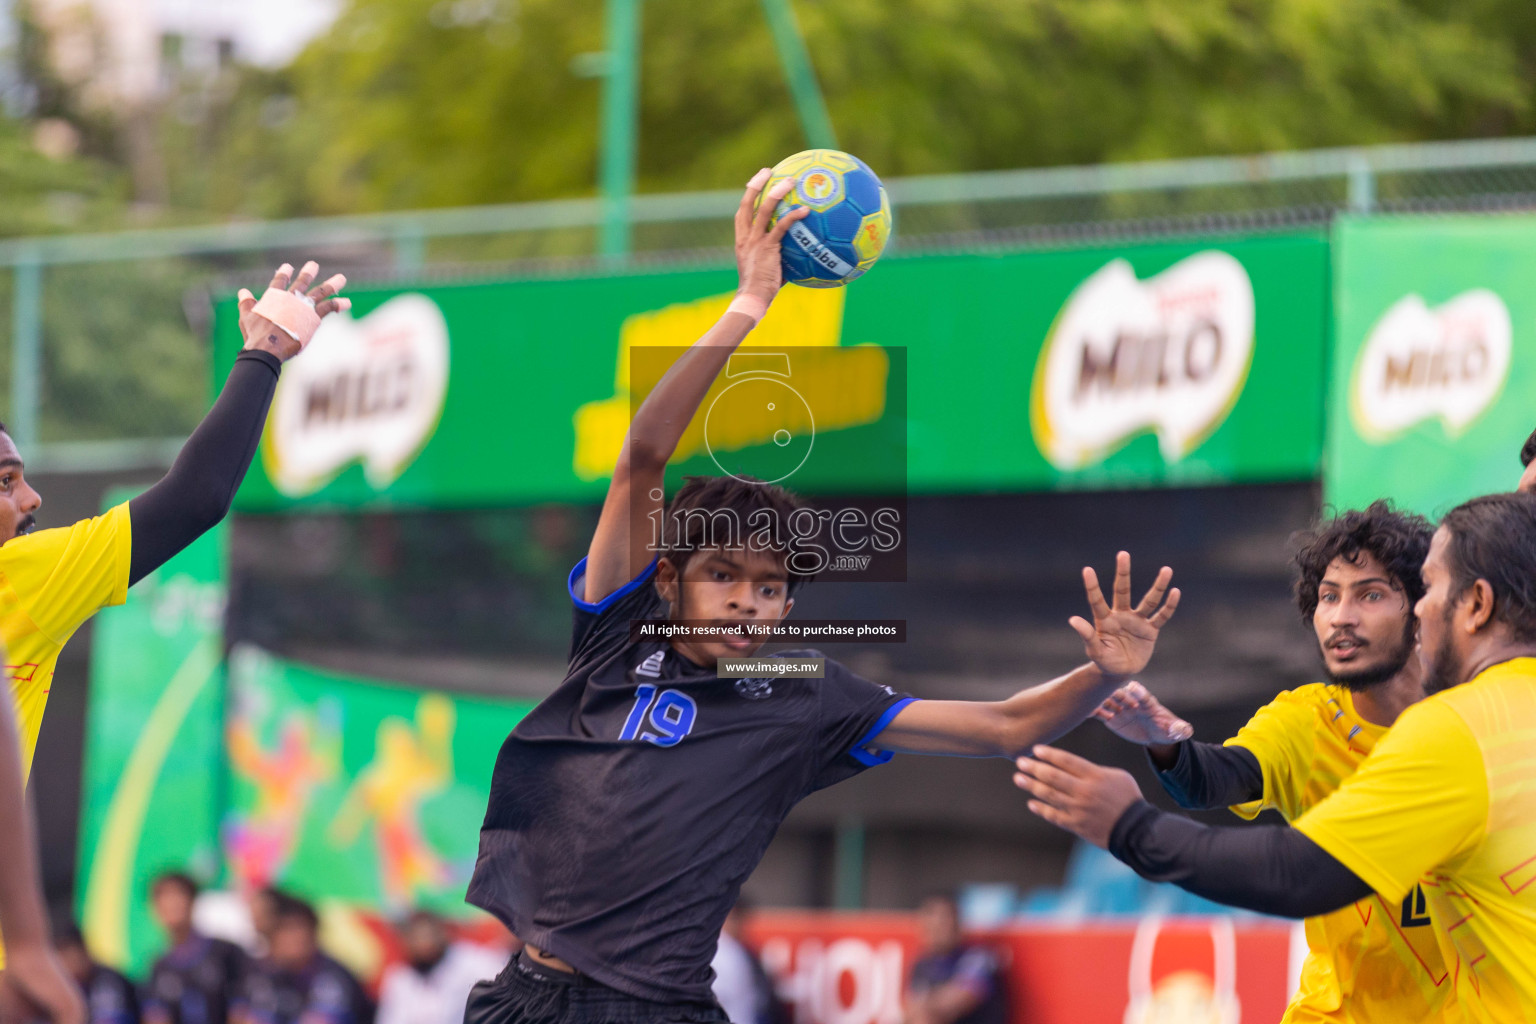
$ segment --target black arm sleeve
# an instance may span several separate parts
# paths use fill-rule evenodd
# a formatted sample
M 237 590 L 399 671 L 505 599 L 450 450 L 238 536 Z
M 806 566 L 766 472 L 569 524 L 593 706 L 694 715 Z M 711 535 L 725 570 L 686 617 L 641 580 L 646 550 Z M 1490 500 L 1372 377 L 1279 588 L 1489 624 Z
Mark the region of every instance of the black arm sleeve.
M 1149 880 L 1171 882 L 1192 893 L 1223 904 L 1269 914 L 1300 918 L 1330 912 L 1370 895 L 1371 887 L 1303 834 L 1287 826 L 1212 828 L 1139 802 L 1124 812 L 1111 831 L 1109 852 Z
M 158 483 L 130 501 L 131 545 L 129 584 L 135 584 L 223 518 L 249 466 L 263 429 L 282 363 L 274 356 L 263 351 L 245 350 L 237 358 L 218 399 L 184 445 L 169 471 Z
M 1171 769 L 1156 772 L 1165 791 L 1183 808 L 1201 810 L 1216 809 L 1259 800 L 1263 795 L 1263 774 L 1257 758 L 1245 748 L 1190 741 L 1178 743 L 1177 761 Z

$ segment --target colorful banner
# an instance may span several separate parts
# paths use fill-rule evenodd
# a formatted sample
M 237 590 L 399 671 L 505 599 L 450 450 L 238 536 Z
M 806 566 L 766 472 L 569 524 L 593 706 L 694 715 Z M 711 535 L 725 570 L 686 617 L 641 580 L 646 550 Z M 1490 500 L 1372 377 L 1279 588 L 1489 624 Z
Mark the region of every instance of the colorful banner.
M 861 443 L 837 443 L 845 431 L 905 438 L 905 487 L 926 493 L 1313 479 L 1322 446 L 1322 388 L 1328 315 L 1328 243 L 1309 234 L 1073 251 L 892 258 L 846 290 L 785 289 L 747 344 L 768 354 L 790 348 L 869 347 L 906 356 L 890 360 L 872 420 L 850 404 L 845 422 L 817 423 L 819 486 L 872 493 Z M 728 269 L 616 276 L 353 290 L 353 318 L 329 318 L 308 350 L 285 369 L 257 466 L 238 495 L 240 509 L 263 511 L 299 506 L 465 506 L 601 499 L 633 406 L 652 378 L 630 372 L 632 349 L 689 345 L 728 304 L 736 279 Z M 233 302 L 225 301 L 215 318 L 216 374 L 221 381 L 240 345 Z M 679 469 L 714 473 L 719 461 L 695 453 Z M 732 444 L 743 451 L 776 443 L 743 430 Z M 812 374 L 812 362 L 799 357 L 794 380 Z
M 1385 496 L 1406 507 L 1432 516 L 1478 494 L 1512 490 L 1520 477 L 1519 451 L 1536 423 L 1536 298 L 1529 285 L 1536 276 L 1536 216 L 1496 216 L 1399 219 L 1344 219 L 1335 232 L 1336 343 L 1332 364 L 1325 498 L 1339 507 L 1356 507 Z
M 129 590 L 124 606 L 103 609 L 94 620 L 78 853 L 77 911 L 93 953 L 103 961 L 131 972 L 141 972 L 165 943 L 148 910 L 148 886 L 154 876 L 165 870 L 188 870 L 208 878 L 218 871 L 217 824 L 221 803 L 222 623 L 226 592 L 223 575 L 225 530 L 218 526 Z M 133 496 L 126 492 L 109 495 L 105 508 Z
M 250 646 L 231 652 L 226 740 L 230 776 L 228 813 L 224 823 L 224 851 L 232 886 L 244 892 L 271 882 L 296 892 L 390 915 L 421 905 L 458 918 L 470 913 L 462 900 L 477 852 L 478 824 L 484 815 L 493 765 L 503 739 L 534 703 L 526 700 L 489 700 L 415 690 L 349 677 L 284 661 Z
M 1015 1024 L 1161 1024 L 1166 1021 L 1217 1024 L 1279 1020 L 1292 990 L 1293 926 L 1285 923 L 1228 918 L 1148 918 L 1139 921 L 1018 926 L 976 934 L 972 939 L 994 949 L 1005 968 L 1011 1020 Z M 902 1024 L 902 993 L 913 964 L 921 954 L 919 925 L 915 915 L 888 913 L 827 913 L 764 911 L 753 916 L 747 932 L 782 1000 L 792 1009 L 794 1024 Z

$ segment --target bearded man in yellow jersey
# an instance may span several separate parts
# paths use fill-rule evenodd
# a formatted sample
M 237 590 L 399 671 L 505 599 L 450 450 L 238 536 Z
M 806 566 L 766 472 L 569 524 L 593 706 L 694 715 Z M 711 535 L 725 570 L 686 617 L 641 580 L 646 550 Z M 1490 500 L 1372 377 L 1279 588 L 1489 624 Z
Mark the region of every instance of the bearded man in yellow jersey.
M 1295 597 L 1304 623 L 1313 629 L 1329 679 L 1283 692 L 1222 745 L 1196 742 L 1148 746 L 1148 754 L 1164 787 L 1181 807 L 1204 810 L 1225 807 L 1248 819 L 1271 807 L 1293 822 L 1331 793 L 1355 771 L 1403 710 L 1424 697 L 1422 664 L 1415 651 L 1417 621 L 1412 610 L 1424 591 L 1420 575 L 1433 530 L 1427 521 L 1378 502 L 1363 510 L 1349 511 L 1325 523 L 1305 538 L 1295 557 Z M 1333 1021 L 1339 1024 L 1444 1020 L 1452 986 L 1430 924 L 1422 889 L 1417 886 L 1399 903 L 1389 905 L 1376 893 L 1347 907 L 1306 920 L 1308 951 L 1297 989 L 1282 1020 L 1287 1024 Z M 1107 700 L 1096 715 L 1125 739 L 1141 742 L 1148 717 L 1166 712 L 1140 684 L 1130 684 Z
M 59 652 L 79 626 L 103 606 L 123 603 L 128 589 L 223 518 L 256 450 L 282 363 L 300 353 L 325 315 L 349 308 L 350 301 L 337 295 L 346 280 L 339 274 L 313 287 L 319 268 L 311 261 L 295 277 L 291 266 L 280 267 L 261 301 L 243 288 L 239 296 L 240 324 L 245 343 L 216 402 L 190 437 L 165 477 L 142 494 L 100 515 L 65 527 L 32 532 L 42 499 L 25 479 L 22 454 L 0 424 L 0 639 L 6 651 L 5 665 L 15 703 L 22 778 L 28 775 Z M 2 987 L 38 993 L 38 986 L 9 978 Z
M 1408 708 L 1352 776 L 1295 822 L 1294 827 L 1210 828 L 1146 805 L 1131 776 L 1045 746 L 1019 761 L 1015 783 L 1031 794 L 1030 810 L 1113 853 L 1145 877 L 1168 881 L 1218 902 L 1286 916 L 1310 916 L 1340 909 L 1375 892 L 1394 904 L 1420 883 L 1460 1010 L 1476 1024 L 1536 1021 L 1536 495 L 1514 493 L 1479 497 L 1450 511 L 1437 529 L 1422 571 L 1425 592 L 1416 607 L 1428 698 Z

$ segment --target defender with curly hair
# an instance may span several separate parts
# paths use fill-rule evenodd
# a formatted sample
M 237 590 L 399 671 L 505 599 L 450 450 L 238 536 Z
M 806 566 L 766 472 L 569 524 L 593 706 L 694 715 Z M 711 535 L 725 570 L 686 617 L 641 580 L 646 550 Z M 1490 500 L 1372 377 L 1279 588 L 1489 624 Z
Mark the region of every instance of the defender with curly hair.
M 1425 697 L 1422 665 L 1416 656 L 1416 604 L 1425 593 L 1421 573 L 1433 532 L 1430 522 L 1378 500 L 1366 509 L 1347 511 L 1296 537 L 1294 598 L 1303 623 L 1313 630 L 1328 679 L 1281 693 L 1223 745 L 1194 742 L 1147 747 L 1164 788 L 1186 809 L 1226 808 L 1249 820 L 1271 807 L 1293 822 L 1350 777 L 1405 708 Z M 1379 894 L 1305 921 L 1308 950 L 1299 986 L 1282 1021 L 1334 1021 L 1351 1024 L 1379 1021 L 1442 1020 L 1451 988 L 1425 905 L 1424 892 L 1416 886 L 1400 904 L 1387 905 Z M 1133 686 L 1112 696 L 1098 716 L 1123 735 L 1131 710 L 1144 714 L 1158 702 Z

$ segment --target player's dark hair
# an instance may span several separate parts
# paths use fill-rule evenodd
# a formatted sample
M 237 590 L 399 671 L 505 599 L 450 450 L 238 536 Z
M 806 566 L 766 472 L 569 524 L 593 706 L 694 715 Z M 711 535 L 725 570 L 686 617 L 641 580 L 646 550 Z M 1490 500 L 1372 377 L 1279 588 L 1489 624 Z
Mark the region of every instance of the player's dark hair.
M 773 524 L 772 543 L 765 548 L 783 557 L 790 596 L 815 576 L 794 571 L 792 562 L 799 543 L 793 531 L 796 514 L 814 515 L 813 511 L 785 488 L 746 477 L 688 476 L 665 510 L 661 556 L 668 559 L 681 575 L 689 559 L 701 549 L 745 547 L 763 524 Z
M 179 888 L 191 899 L 196 899 L 200 891 L 200 886 L 194 878 L 185 872 L 172 870 L 160 873 L 151 881 L 150 892 L 152 896 L 167 887 Z
M 1536 642 L 1536 496 L 1522 493 L 1500 493 L 1472 499 L 1446 514 L 1440 526 L 1448 532 L 1447 561 L 1451 576 L 1453 600 L 1460 598 L 1478 579 L 1486 580 L 1494 594 L 1493 620 L 1504 623 L 1518 642 Z
M 1529 467 L 1533 460 L 1536 460 L 1536 429 L 1532 433 L 1526 440 L 1521 450 L 1520 456 L 1522 467 Z M 0 425 L 0 429 L 3 429 L 3 425 Z
M 274 921 L 281 923 L 299 922 L 312 930 L 319 930 L 319 917 L 313 906 L 306 901 L 285 893 L 276 893 Z
M 1396 510 L 1388 501 L 1378 500 L 1363 510 L 1349 510 L 1296 537 L 1300 545 L 1293 559 L 1296 574 L 1294 596 L 1303 622 L 1310 626 L 1319 601 L 1320 584 L 1330 564 L 1339 557 L 1356 564 L 1367 554 L 1375 558 L 1387 572 L 1392 586 L 1404 594 L 1411 610 L 1424 592 L 1421 570 L 1433 533 L 1433 526 L 1421 516 Z

